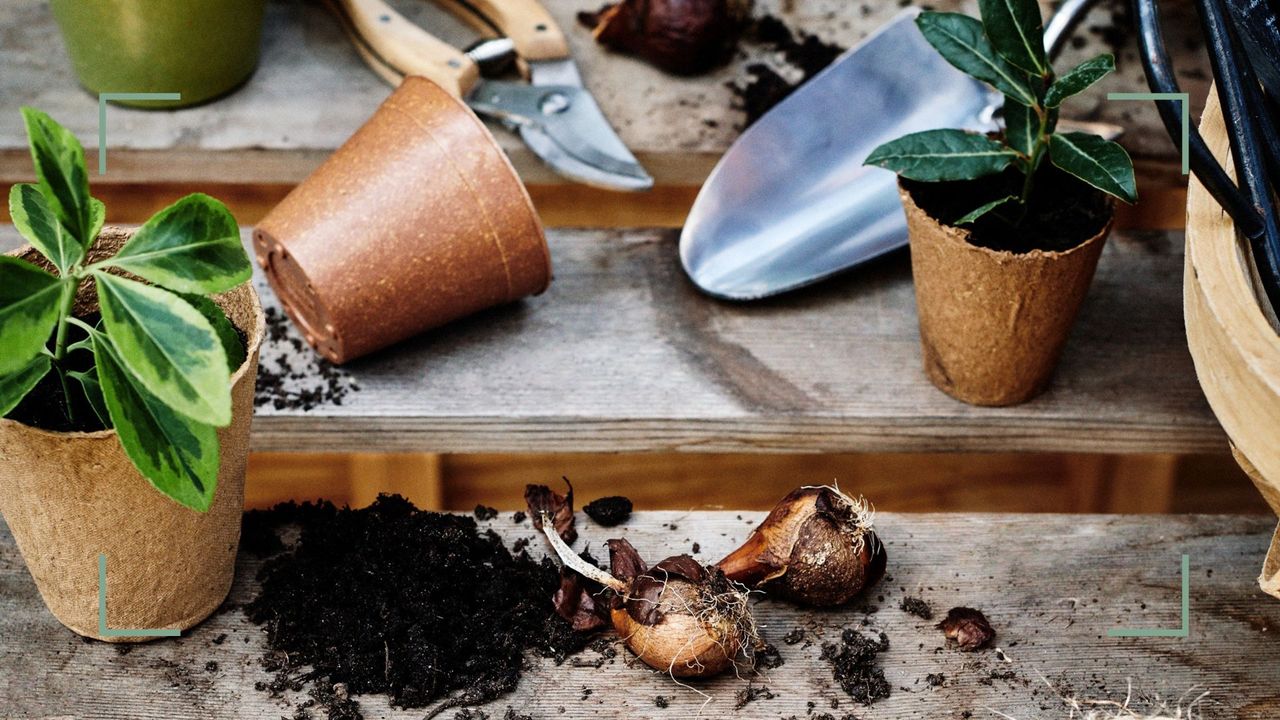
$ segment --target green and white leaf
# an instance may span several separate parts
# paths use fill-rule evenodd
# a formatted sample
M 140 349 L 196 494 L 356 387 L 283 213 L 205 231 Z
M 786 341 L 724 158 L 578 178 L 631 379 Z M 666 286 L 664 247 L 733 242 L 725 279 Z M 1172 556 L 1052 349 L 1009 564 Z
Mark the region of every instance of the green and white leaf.
M 114 426 L 105 402 L 96 370 L 91 369 L 87 371 L 75 371 L 67 372 L 67 376 L 76 380 L 79 384 L 88 403 L 103 426 L 109 429 Z
M 1088 133 L 1071 132 L 1052 135 L 1050 143 L 1050 157 L 1055 166 L 1094 187 L 1128 203 L 1134 203 L 1138 199 L 1132 162 L 1126 151 L 1118 144 Z
M 35 184 L 15 184 L 10 190 L 9 207 L 13 223 L 22 236 L 54 265 L 63 276 L 84 257 L 84 249 L 73 235 L 65 229 L 44 195 Z
M 93 239 L 88 233 L 92 225 L 92 215 L 87 172 L 83 147 L 75 136 L 42 111 L 24 106 L 21 110 L 23 116 L 39 187 L 62 223 L 85 248 Z
M 51 366 L 49 356 L 40 352 L 27 365 L 14 372 L 0 377 L 0 417 L 5 416 L 15 408 L 20 402 L 39 382 L 48 372 Z
M 211 426 L 174 412 L 168 405 L 147 391 L 147 383 L 128 372 L 110 338 L 100 333 L 94 333 L 97 373 L 105 406 L 119 437 L 123 450 L 143 476 L 159 491 L 186 507 L 203 512 L 210 508 L 216 487 L 219 464 L 219 447 L 216 429 Z
M 58 321 L 62 296 L 62 282 L 55 276 L 38 267 L 12 256 L 0 255 L 0 375 L 7 375 L 18 371 L 28 365 L 33 358 L 45 348 Z
M 1004 104 L 1005 139 L 1009 146 L 1026 156 L 1031 156 L 1038 136 L 1040 118 L 1034 109 L 1023 105 L 1006 97 Z
M 1048 69 L 1043 34 L 1043 20 L 1036 0 L 979 0 L 980 13 L 987 36 L 997 53 L 1013 65 L 1030 73 L 1041 75 Z
M 229 369 L 233 372 L 241 366 L 246 358 L 246 352 L 245 347 L 238 332 L 221 307 L 205 296 L 192 294 L 185 294 L 180 296 L 189 303 L 209 321 L 215 332 L 226 354 Z
M 124 366 L 145 385 L 148 391 L 178 413 L 217 426 L 226 426 L 231 420 L 229 373 L 225 351 L 209 322 L 196 309 L 176 295 L 162 289 L 98 271 L 94 273 L 105 331 Z
M 202 194 L 193 194 L 183 198 L 155 215 L 136 232 L 116 255 L 105 263 L 126 270 L 160 286 L 184 293 L 213 293 L 226 291 L 247 280 L 251 274 L 251 266 L 240 239 L 239 228 L 230 212 L 221 202 Z
M 1007 96 L 1027 106 L 1036 104 L 1036 96 L 1029 83 L 1025 72 L 1012 65 L 995 51 L 985 33 L 981 21 L 958 13 L 924 12 L 916 20 L 917 24 L 927 41 L 952 65 L 971 76 L 988 83 Z
M 104 203 L 96 198 L 90 197 L 90 209 L 89 220 L 90 226 L 87 235 L 86 247 L 92 247 L 94 241 L 100 233 L 105 223 L 106 210 Z
M 1058 78 L 1049 88 L 1045 96 L 1045 106 L 1053 108 L 1060 106 L 1066 99 L 1083 91 L 1114 70 L 1115 66 L 1114 55 L 1104 54 L 1083 62 Z
M 908 179 L 929 182 L 967 180 L 997 173 L 1008 167 L 1018 156 L 1014 150 L 984 135 L 952 129 L 944 129 L 912 133 L 877 147 L 867 158 L 866 163 L 889 169 Z
M 952 224 L 957 225 L 971 224 L 980 218 L 1000 207 L 1012 201 L 1017 201 L 1018 197 L 1010 195 L 984 204 L 963 216 L 955 220 Z

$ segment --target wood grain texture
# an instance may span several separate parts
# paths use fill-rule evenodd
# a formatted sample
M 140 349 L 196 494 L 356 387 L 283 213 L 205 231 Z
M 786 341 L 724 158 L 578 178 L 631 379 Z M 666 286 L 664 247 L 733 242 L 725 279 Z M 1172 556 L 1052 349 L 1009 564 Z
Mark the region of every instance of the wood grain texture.
M 110 181 L 297 183 L 348 137 L 389 93 L 390 88 L 364 66 L 337 23 L 320 4 L 290 0 L 269 3 L 259 70 L 246 86 L 222 101 L 176 113 L 109 108 Z M 677 78 L 599 47 L 575 19 L 577 11 L 598 9 L 600 0 L 549 0 L 545 4 L 564 32 L 589 88 L 620 135 L 660 184 L 698 185 L 739 132 L 744 118 L 727 83 L 743 81 L 747 65 L 761 61 L 793 74 L 770 49 L 750 44 L 726 67 L 700 78 Z M 78 87 L 46 2 L 15 0 L 0 5 L 0 93 L 6 102 L 0 117 L 0 177 L 18 179 L 31 174 L 17 105 L 36 105 L 68 125 L 91 149 L 97 145 L 97 101 Z M 1062 69 L 1118 44 L 1118 72 L 1066 106 L 1065 112 L 1073 118 L 1117 123 L 1129 129 L 1124 142 L 1138 156 L 1177 157 L 1151 103 L 1105 101 L 1107 92 L 1147 90 L 1128 25 L 1126 3 L 1116 0 L 1092 11 L 1057 65 Z M 837 0 L 756 0 L 756 15 L 775 14 L 793 27 L 850 47 L 901 10 L 899 3 Z M 1191 2 L 1165 3 L 1165 25 L 1182 87 L 1198 100 L 1207 88 L 1207 61 L 1197 34 Z M 460 47 L 476 37 L 473 31 L 431 3 L 400 1 L 395 7 L 435 34 Z M 495 133 L 528 183 L 563 182 L 535 158 L 513 134 L 499 130 Z M 975 0 L 940 0 L 929 4 L 939 9 L 977 13 Z
M 1086 699 L 1123 700 L 1130 682 L 1136 694 L 1157 693 L 1166 698 L 1211 693 L 1202 708 L 1206 719 L 1271 720 L 1280 714 L 1280 666 L 1275 661 L 1280 604 L 1256 590 L 1256 561 L 1268 544 L 1274 520 L 1231 516 L 925 515 L 880 514 L 876 522 L 890 557 L 887 579 L 849 608 L 814 613 L 763 598 L 754 607 L 765 637 L 779 647 L 786 664 L 759 677 L 722 677 L 686 690 L 661 674 L 629 665 L 625 649 L 598 669 L 573 662 L 558 667 L 536 658 L 516 691 L 483 709 L 497 719 L 511 706 L 536 718 L 686 718 L 696 716 L 772 719 L 815 712 L 852 713 L 862 720 L 936 719 L 995 718 L 994 709 L 1018 719 L 1067 718 L 1067 712 L 1042 679 Z M 248 623 L 237 607 L 255 597 L 256 560 L 242 555 L 229 606 L 184 636 L 140 645 L 124 656 L 105 644 L 81 642 L 46 612 L 6 530 L 0 532 L 0 717 L 195 720 L 292 717 L 297 694 L 275 700 L 253 686 L 270 678 L 256 663 L 264 648 L 264 632 Z M 650 513 L 637 514 L 627 525 L 608 531 L 581 517 L 578 547 L 600 552 L 603 539 L 626 535 L 647 557 L 687 551 L 696 539 L 703 562 L 713 562 L 739 543 L 764 513 Z M 892 647 L 880 657 L 893 695 L 867 709 L 852 703 L 833 681 L 829 666 L 819 659 L 820 644 L 835 640 L 846 626 L 886 632 Z M 905 596 L 921 597 L 939 614 L 958 604 L 981 608 L 995 625 L 1007 662 L 993 651 L 970 654 L 942 649 L 942 635 L 927 622 L 898 609 Z M 1190 637 L 1110 639 L 1105 632 L 1113 627 L 1175 627 L 1180 621 L 1180 554 L 1191 555 Z M 422 711 L 393 711 L 380 695 L 360 699 L 365 718 L 421 718 Z M 529 524 L 515 525 L 505 513 L 489 523 L 509 543 L 532 534 Z M 750 681 L 777 694 L 734 711 L 735 697 Z M 782 637 L 799 627 L 814 644 L 785 644 Z M 924 677 L 931 672 L 945 675 L 943 686 L 931 688 Z M 658 694 L 671 699 L 669 709 L 654 706 Z M 578 660 L 591 662 L 600 656 L 588 650 Z
M 713 301 L 696 292 L 679 267 L 673 233 L 661 231 L 549 231 L 555 280 L 545 295 L 472 316 L 346 366 L 344 373 L 360 387 L 338 404 L 305 411 L 260 407 L 254 420 L 255 450 L 451 452 L 736 451 L 965 451 L 1222 452 L 1226 441 L 1196 385 L 1180 319 L 1181 233 L 1116 231 L 1108 246 L 1056 377 L 1046 393 L 1026 405 L 997 409 L 967 406 L 938 392 L 923 375 L 908 258 L 901 252 L 807 290 L 746 306 Z M 263 363 L 293 351 L 279 342 L 264 344 Z M 0 227 L 0 249 L 17 245 L 12 227 Z M 276 302 L 259 275 L 256 281 L 266 307 Z

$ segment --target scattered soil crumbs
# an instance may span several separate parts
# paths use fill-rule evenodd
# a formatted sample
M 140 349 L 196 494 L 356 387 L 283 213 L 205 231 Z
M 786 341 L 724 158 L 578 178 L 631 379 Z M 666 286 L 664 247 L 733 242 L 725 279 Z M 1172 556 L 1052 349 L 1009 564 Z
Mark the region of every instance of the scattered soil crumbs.
M 777 647 L 771 643 L 764 641 L 754 652 L 753 656 L 756 668 L 761 669 L 775 669 L 784 665 L 785 661 Z
M 656 707 L 664 709 L 669 707 L 670 701 L 666 696 L 659 695 L 654 697 L 654 703 Z
M 264 309 L 266 323 L 266 337 L 261 347 L 254 406 L 261 407 L 270 406 L 277 410 L 296 410 L 309 411 L 321 405 L 341 405 L 348 394 L 360 389 L 350 375 L 315 352 L 306 344 L 283 312 L 273 306 Z
M 620 524 L 629 519 L 633 509 L 632 503 L 628 498 L 621 496 L 609 496 L 592 501 L 583 507 L 583 511 L 594 521 L 598 524 L 605 527 L 612 527 Z
M 770 109 L 836 59 L 846 49 L 838 45 L 824 42 L 816 36 L 800 32 L 794 32 L 780 19 L 770 14 L 756 20 L 744 38 L 745 42 L 761 45 L 777 52 L 785 68 L 777 68 L 765 63 L 751 63 L 745 68 L 746 79 L 728 85 L 737 97 L 746 116 L 746 126 L 750 126 Z M 795 77 L 795 81 L 787 79 L 783 74 Z
M 946 676 L 941 673 L 928 673 L 925 678 L 927 684 L 931 687 L 939 687 L 945 684 L 946 680 Z
M 922 599 L 915 597 L 905 597 L 901 602 L 900 609 L 910 614 L 925 620 L 931 620 L 933 616 L 932 608 Z
M 786 633 L 783 639 L 784 643 L 790 645 L 794 645 L 806 641 L 807 637 L 806 632 L 803 628 L 797 627 Z
M 877 641 L 852 628 L 843 630 L 840 643 L 823 643 L 821 657 L 832 665 L 833 677 L 853 700 L 864 705 L 869 705 L 881 699 L 889 697 L 891 689 L 883 670 L 876 665 L 877 655 L 889 649 L 889 639 L 882 631 Z
M 736 693 L 734 709 L 740 710 L 756 700 L 768 700 L 777 697 L 767 686 L 759 686 L 749 685 Z
M 494 508 L 480 504 L 477 504 L 474 510 L 474 515 L 477 520 L 484 521 L 492 520 L 497 517 L 498 511 Z
M 314 696 L 333 690 L 321 703 L 332 717 L 359 718 L 358 711 L 344 709 L 354 695 L 386 692 L 395 706 L 416 708 L 438 703 L 428 718 L 448 708 L 485 703 L 516 688 L 527 649 L 560 662 L 583 647 L 587 636 L 575 632 L 554 611 L 550 600 L 559 583 L 559 571 L 549 560 L 533 561 L 524 554 L 513 556 L 493 531 L 480 532 L 473 517 L 419 511 L 403 497 L 382 495 L 368 509 L 337 509 L 330 503 L 284 504 L 260 516 L 255 522 L 299 525 L 299 538 L 293 551 L 268 560 L 260 573 L 261 593 L 245 610 L 250 620 L 266 626 L 269 649 L 260 664 L 275 677 L 258 686 L 275 694 L 308 688 Z M 343 685 L 346 700 L 333 688 Z

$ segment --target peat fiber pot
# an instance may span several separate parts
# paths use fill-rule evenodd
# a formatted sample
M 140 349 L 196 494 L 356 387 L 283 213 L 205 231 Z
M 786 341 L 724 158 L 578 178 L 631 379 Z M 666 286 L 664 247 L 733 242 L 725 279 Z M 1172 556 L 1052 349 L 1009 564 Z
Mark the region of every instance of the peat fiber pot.
M 215 497 L 209 511 L 202 513 L 185 508 L 154 489 L 125 456 L 114 430 L 91 432 L 50 432 L 0 418 L 0 509 L 47 607 L 58 620 L 80 635 L 113 642 L 141 641 L 149 638 L 104 636 L 98 629 L 98 556 L 107 556 L 107 628 L 190 628 L 215 611 L 230 590 L 239 538 L 258 352 L 265 324 L 259 300 L 250 282 L 212 298 L 247 338 L 247 360 L 232 374 L 232 424 L 218 430 L 221 460 Z M 89 254 L 90 262 L 115 253 L 131 233 L 107 227 Z M 77 313 L 96 310 L 91 284 L 85 284 L 77 300 Z M 35 252 L 27 247 L 15 254 L 35 261 Z
M 427 79 L 409 76 L 364 125 L 259 223 L 254 236 L 257 258 L 291 319 L 315 349 L 335 363 L 343 363 L 480 310 L 543 292 L 551 281 L 550 254 L 538 216 L 518 175 L 483 123 L 463 103 Z
M 1231 441 L 1237 459 L 1270 505 L 1280 515 L 1280 345 L 1279 324 L 1264 311 L 1247 243 L 1237 235 L 1232 221 L 1194 177 L 1189 183 L 1185 263 L 1184 308 L 1188 342 L 1202 390 Z M 1201 133 L 1223 167 L 1230 168 L 1229 143 L 1216 93 L 1212 89 L 1201 122 Z M 1259 582 L 1267 593 L 1280 598 L 1280 531 L 1274 539 Z
M 905 189 L 899 188 L 906 213 L 925 371 L 935 386 L 961 401 L 980 406 L 1004 406 L 1025 402 L 1046 389 L 1090 284 L 1111 225 L 1110 219 L 1100 232 L 1071 249 L 1061 252 L 1034 250 L 1023 254 L 994 250 L 969 243 L 967 230 L 941 223 L 919 208 Z
M 217 98 L 237 88 L 251 76 L 258 62 L 266 0 L 51 0 L 52 9 L 81 85 L 91 93 L 112 92 L 181 93 L 179 101 L 119 100 L 114 102 L 144 108 L 162 108 L 194 105 Z

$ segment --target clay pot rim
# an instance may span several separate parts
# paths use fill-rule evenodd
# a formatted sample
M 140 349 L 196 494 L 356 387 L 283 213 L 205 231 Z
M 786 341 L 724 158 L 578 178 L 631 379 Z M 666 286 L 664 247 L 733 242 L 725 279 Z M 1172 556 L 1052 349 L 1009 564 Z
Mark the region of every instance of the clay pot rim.
M 247 335 L 245 359 L 231 374 L 229 384 L 233 388 L 245 376 L 254 354 L 258 351 L 265 336 L 265 316 L 260 299 L 251 279 L 222 293 L 210 296 L 221 308 L 219 297 L 247 289 L 254 320 L 253 326 L 249 328 L 236 326 Z M 31 426 L 11 419 L 0 417 L 0 427 L 9 430 L 14 429 L 28 434 L 50 436 L 70 440 L 105 440 L 115 438 L 118 434 L 115 428 L 93 431 L 55 431 Z M 33 255 L 40 255 L 31 245 L 27 244 L 5 254 L 27 260 Z M 137 228 L 122 228 L 114 226 L 104 226 L 98 237 L 109 231 L 119 231 L 131 235 Z
M 533 219 L 541 242 L 540 247 L 543 260 L 545 280 L 539 293 L 547 291 L 551 283 L 553 270 L 549 246 L 547 241 L 545 228 L 524 182 L 505 151 L 499 144 L 493 134 L 474 111 L 461 99 L 450 93 L 443 93 L 461 114 L 476 128 L 484 143 L 500 157 L 502 163 L 518 187 L 526 210 Z M 415 81 L 432 82 L 426 78 L 410 75 L 403 82 Z M 509 303 L 520 298 L 510 298 Z
M 899 193 L 906 214 L 916 214 L 927 219 L 934 225 L 942 230 L 942 234 L 950 242 L 965 249 L 987 255 L 998 262 L 1048 259 L 1055 260 L 1083 251 L 1088 247 L 1106 239 L 1112 231 L 1115 221 L 1117 203 L 1114 198 L 1107 196 L 1108 205 L 1111 211 L 1106 222 L 1098 232 L 1069 249 L 1063 251 L 1035 249 L 1021 253 L 1016 253 L 1006 250 L 998 250 L 975 244 L 969 241 L 971 231 L 944 223 L 916 205 L 909 191 L 903 186 L 901 176 L 898 180 Z

